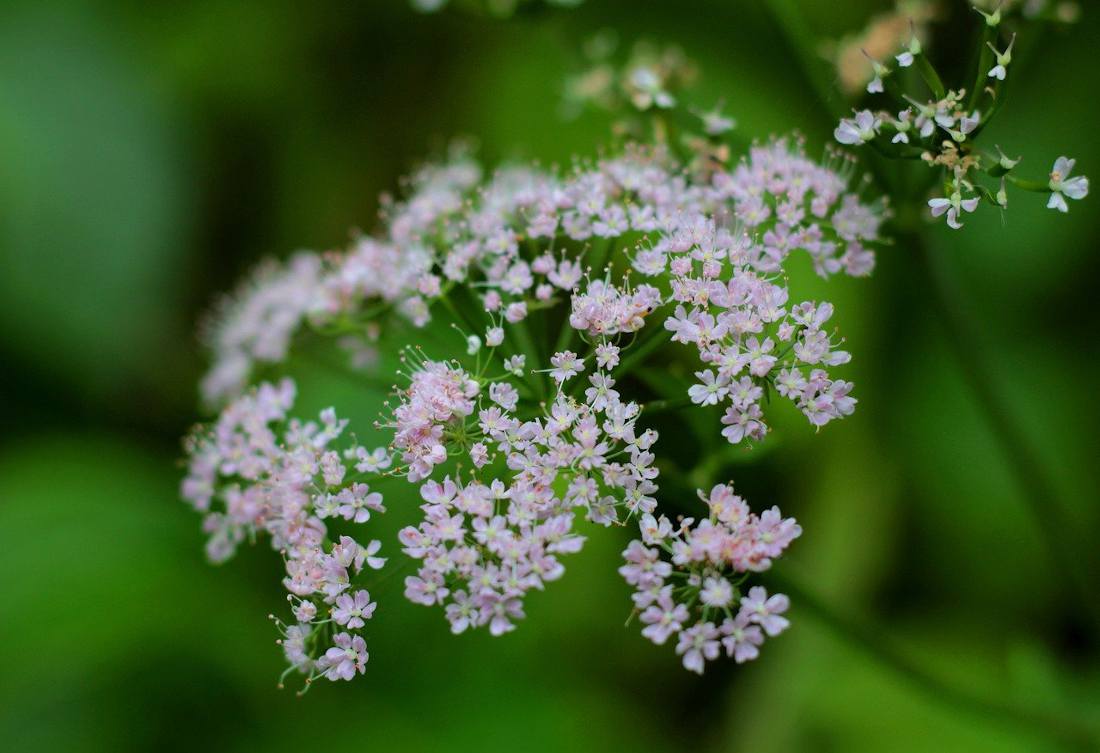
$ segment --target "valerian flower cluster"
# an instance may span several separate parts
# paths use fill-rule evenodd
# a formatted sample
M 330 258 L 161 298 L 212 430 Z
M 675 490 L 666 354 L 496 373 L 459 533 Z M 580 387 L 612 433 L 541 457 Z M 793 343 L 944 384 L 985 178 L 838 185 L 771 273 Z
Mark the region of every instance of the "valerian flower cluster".
M 562 173 L 525 166 L 504 167 L 487 177 L 465 151 L 415 174 L 406 200 L 385 205 L 383 229 L 338 253 L 301 253 L 283 264 L 268 263 L 221 306 L 206 331 L 214 362 L 201 387 L 207 404 L 224 407 L 214 425 L 197 429 L 187 444 L 190 465 L 183 496 L 205 515 L 212 559 L 224 560 L 242 540 L 266 536 L 285 559 L 293 620 L 279 623 L 289 667 L 313 678 L 347 679 L 364 670 L 367 654 L 365 626 L 375 611 L 368 575 L 383 564 L 378 541 L 359 544 L 356 531 L 384 507 L 372 484 L 383 479 L 415 485 L 423 503 L 396 543 L 417 569 L 405 579 L 405 596 L 414 603 L 440 608 L 453 633 L 484 627 L 495 636 L 511 631 L 523 617 L 525 598 L 563 575 L 565 563 L 586 541 L 582 526 L 638 526 L 638 538 L 625 549 L 622 575 L 635 590 L 634 606 L 646 637 L 659 645 L 672 639 L 685 667 L 698 673 L 723 650 L 738 663 L 755 658 L 764 639 L 784 630 L 787 599 L 753 583 L 802 531 L 774 507 L 758 515 L 725 483 L 706 493 L 707 516 L 697 522 L 661 502 L 657 461 L 660 446 L 630 372 L 669 342 L 683 343 L 698 380 L 679 397 L 684 406 L 723 406 L 714 430 L 734 444 L 762 441 L 769 430 L 765 408 L 771 395 L 788 398 L 816 428 L 853 412 L 852 384 L 832 374 L 850 359 L 832 328 L 833 305 L 794 297 L 784 272 L 792 254 L 801 254 L 820 276 L 870 274 L 886 206 L 852 182 L 852 163 L 834 154 L 825 165 L 808 158 L 795 139 L 756 144 L 738 164 L 691 170 L 661 147 L 628 146 L 613 156 Z M 374 427 L 388 436 L 382 449 L 338 442 L 347 427 L 327 410 L 316 424 L 288 418 L 295 389 L 290 381 L 248 387 L 259 364 L 269 371 L 287 359 L 299 335 L 334 334 L 342 345 L 352 336 L 356 361 L 388 331 L 423 328 L 440 316 L 461 332 L 459 355 L 434 353 L 421 342 L 408 343 L 393 401 Z
M 877 59 L 865 51 L 872 75 L 865 91 L 883 102 L 883 107 L 856 110 L 851 118 L 841 119 L 833 134 L 838 142 L 853 147 L 868 146 L 887 159 L 920 161 L 939 173 L 942 193 L 927 200 L 932 217 L 944 217 L 949 228 L 960 229 L 965 217 L 984 202 L 1003 210 L 1008 206 L 1008 186 L 1047 195 L 1046 207 L 1065 213 L 1069 208 L 1068 200 L 1082 200 L 1089 191 L 1088 177 L 1073 175 L 1074 160 L 1064 156 L 1056 158 L 1046 180 L 1022 179 L 1015 171 L 1021 158 L 1010 158 L 997 146 L 994 152 L 978 147 L 979 136 L 1002 108 L 1018 33 L 1004 30 L 1018 11 L 1023 18 L 1033 18 L 1046 12 L 1046 3 L 975 2 L 974 9 L 982 28 L 975 73 L 969 87 L 947 88 L 929 58 L 917 27 L 912 25 L 908 40 L 893 50 L 893 58 Z M 915 83 L 909 73 L 915 70 L 923 81 L 920 94 L 911 97 L 904 89 Z

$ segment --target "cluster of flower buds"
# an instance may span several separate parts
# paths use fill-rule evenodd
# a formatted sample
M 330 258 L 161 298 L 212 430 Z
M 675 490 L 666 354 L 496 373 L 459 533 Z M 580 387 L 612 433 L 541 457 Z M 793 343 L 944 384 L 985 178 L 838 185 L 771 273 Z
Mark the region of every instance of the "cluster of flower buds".
M 850 118 L 841 119 L 834 132 L 835 140 L 850 147 L 868 145 L 885 158 L 922 161 L 942 176 L 942 194 L 927 200 L 932 217 L 943 217 L 952 229 L 962 228 L 964 215 L 975 211 L 982 201 L 1004 210 L 1008 204 L 1008 186 L 1047 195 L 1047 207 L 1063 212 L 1069 211 L 1066 199 L 1082 199 L 1088 194 L 1088 177 L 1071 175 L 1075 160 L 1059 156 L 1045 181 L 1021 178 L 1015 171 L 1020 158 L 1009 158 L 996 146 L 996 153 L 980 148 L 977 139 L 1001 109 L 1005 94 L 1005 83 L 1010 71 L 1017 34 L 1002 31 L 1012 13 L 1011 4 L 999 3 L 987 9 L 980 3 L 974 6 L 982 21 L 981 49 L 971 86 L 947 89 L 928 56 L 914 25 L 908 42 L 888 61 L 877 60 L 868 55 L 873 75 L 865 91 L 892 103 L 883 109 L 861 109 Z M 902 92 L 907 70 L 915 70 L 923 81 L 926 95 L 918 99 Z M 1031 2 L 1020 9 L 1022 18 L 1034 17 L 1041 11 Z
M 415 482 L 428 478 L 435 466 L 444 462 L 447 458 L 444 431 L 453 422 L 468 416 L 473 412 L 475 405 L 474 399 L 480 391 L 480 385 L 462 370 L 443 362 L 426 362 L 414 372 L 411 385 L 404 393 L 405 399 L 395 412 L 393 447 L 402 452 L 402 462 L 406 464 L 408 481 Z
M 221 562 L 232 556 L 240 542 L 265 534 L 284 558 L 287 572 L 283 581 L 296 623 L 287 626 L 276 620 L 283 634 L 281 642 L 291 669 L 307 674 L 309 681 L 319 676 L 348 680 L 365 669 L 367 651 L 361 631 L 375 610 L 369 594 L 354 582 L 363 571 L 381 569 L 386 560 L 378 555 L 382 543 L 376 539 L 363 546 L 350 536 L 341 534 L 334 544 L 330 539 L 329 526 L 366 523 L 372 512 L 384 512 L 381 495 L 371 491 L 365 479 L 376 476 L 391 463 L 384 448 L 371 452 L 354 443 L 340 451 L 332 448 L 347 426 L 330 408 L 320 414 L 320 423 L 287 418 L 295 397 L 295 384 L 289 378 L 277 384 L 263 383 L 227 406 L 212 426 L 198 426 L 185 442 L 190 464 L 180 492 L 204 517 L 204 529 L 210 536 L 206 550 L 213 561 Z
M 572 310 L 569 322 L 574 329 L 585 332 L 594 337 L 639 331 L 645 324 L 645 317 L 663 303 L 663 296 L 658 289 L 650 285 L 643 285 L 632 291 L 624 290 L 600 280 L 595 280 L 590 283 L 585 291 L 575 293 L 571 300 Z
M 788 607 L 788 598 L 781 594 L 768 597 L 764 587 L 753 586 L 744 597 L 741 590 L 751 574 L 764 571 L 802 531 L 792 517 L 784 519 L 776 506 L 757 517 L 728 484 L 714 486 L 708 496 L 699 495 L 708 506 L 710 515 L 697 523 L 691 518 L 681 519 L 675 527 L 668 517 L 645 514 L 641 521 L 641 539 L 633 541 L 623 553 L 626 563 L 619 571 L 635 591 L 632 598 L 644 626 L 642 634 L 658 646 L 674 635 L 678 637 L 676 652 L 687 669 L 702 674 L 706 660 L 717 659 L 722 647 L 738 664 L 756 658 L 765 636 L 775 637 L 789 625 L 782 615 Z
M 378 565 L 375 543 L 364 549 L 346 535 L 331 544 L 325 526 L 362 524 L 382 501 L 365 483 L 377 478 L 402 478 L 420 489 L 422 518 L 400 532 L 400 545 L 419 570 L 405 580 L 405 596 L 415 603 L 441 606 L 453 632 L 484 626 L 495 636 L 510 631 L 523 614 L 525 597 L 563 574 L 562 558 L 582 547 L 581 521 L 607 526 L 652 521 L 657 509 L 656 431 L 645 427 L 646 412 L 632 371 L 669 342 L 688 343 L 699 381 L 683 395 L 656 393 L 661 401 L 727 406 L 722 432 L 731 442 L 762 439 L 767 431 L 762 404 L 772 392 L 790 398 L 816 427 L 853 412 L 851 385 L 827 372 L 849 360 L 835 332 L 825 329 L 834 312 L 829 302 L 793 302 L 784 274 L 789 255 L 804 252 L 820 276 L 870 274 L 886 206 L 853 186 L 851 161 L 832 154 L 824 165 L 808 158 L 797 140 L 776 140 L 755 146 L 732 167 L 718 161 L 701 171 L 678 160 L 665 148 L 629 146 L 617 155 L 564 172 L 514 165 L 486 177 L 465 151 L 415 174 L 405 201 L 385 203 L 382 231 L 338 253 L 301 254 L 285 265 L 269 265 L 221 309 L 207 332 L 216 361 L 202 386 L 207 403 L 227 405 L 214 428 L 189 441 L 192 467 L 183 494 L 203 511 L 217 498 L 229 508 L 208 518 L 216 550 L 227 556 L 248 533 L 265 531 L 285 557 L 296 619 L 282 641 L 292 667 L 311 677 L 348 678 L 363 670 L 367 652 L 359 631 L 375 609 L 368 592 L 351 583 L 361 569 Z M 710 522 L 684 522 L 644 546 L 675 549 L 670 563 L 686 573 L 684 583 L 636 600 L 647 616 L 665 603 L 693 609 L 692 593 L 706 594 L 707 611 L 679 635 L 687 667 L 698 672 L 723 639 L 735 660 L 747 660 L 765 635 L 779 633 L 782 597 L 739 596 L 744 574 L 764 569 L 798 532 L 773 510 L 758 518 L 716 488 Z M 254 363 L 284 360 L 299 331 L 354 340 L 354 362 L 372 364 L 361 352 L 390 327 L 423 327 L 442 313 L 461 331 L 463 356 L 433 360 L 419 345 L 409 345 L 395 404 L 375 427 L 387 435 L 385 449 L 328 450 L 345 426 L 326 413 L 320 426 L 292 424 L 275 440 L 291 398 L 272 386 L 246 391 Z M 242 476 L 239 463 L 259 453 L 267 464 Z M 236 499 L 244 492 L 263 499 L 244 510 Z

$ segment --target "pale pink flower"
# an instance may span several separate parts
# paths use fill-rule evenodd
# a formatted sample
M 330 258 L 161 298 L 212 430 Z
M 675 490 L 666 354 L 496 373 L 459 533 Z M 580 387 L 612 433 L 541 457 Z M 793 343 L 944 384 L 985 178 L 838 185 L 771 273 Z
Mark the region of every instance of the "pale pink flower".
M 682 663 L 685 668 L 698 674 L 703 674 L 705 661 L 717 659 L 721 646 L 719 639 L 720 633 L 712 622 L 700 622 L 680 632 L 676 653 L 683 656 Z
M 789 627 L 789 622 L 783 615 L 789 607 L 789 598 L 782 594 L 776 594 L 769 597 L 764 587 L 756 586 L 750 589 L 748 596 L 741 599 L 741 610 L 751 622 L 759 625 L 769 637 L 773 637 L 781 633 Z
M 363 627 L 366 621 L 372 617 L 377 605 L 371 601 L 369 593 L 365 590 L 359 590 L 353 595 L 343 594 L 337 598 L 332 613 L 333 620 L 338 624 L 352 630 Z
M 324 655 L 318 662 L 318 669 L 322 670 L 325 677 L 332 681 L 353 679 L 355 675 L 364 673 L 368 655 L 364 639 L 360 636 L 344 632 L 336 634 L 333 638 L 334 646 L 328 649 Z

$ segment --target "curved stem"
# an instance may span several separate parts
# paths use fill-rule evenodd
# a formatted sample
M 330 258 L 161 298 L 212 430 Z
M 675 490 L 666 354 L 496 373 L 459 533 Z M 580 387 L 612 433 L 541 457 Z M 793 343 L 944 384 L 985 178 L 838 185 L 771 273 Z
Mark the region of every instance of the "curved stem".
M 549 365 L 541 363 L 538 350 L 527 326 L 527 319 L 522 319 L 504 330 L 510 341 L 514 342 L 518 351 L 524 355 L 529 368 L 539 365 Z M 540 399 L 545 399 L 549 393 L 549 377 L 545 374 L 532 371 L 532 381 Z
M 1056 502 L 1057 495 L 1025 433 L 1011 417 L 1010 403 L 999 392 L 993 370 L 985 359 L 980 337 L 963 303 L 964 297 L 927 246 L 916 225 L 923 191 L 905 196 L 912 201 L 912 211 L 901 217 L 904 206 L 899 206 L 899 239 L 912 249 L 929 277 L 933 300 L 948 331 L 950 342 L 984 414 L 1009 463 L 1060 576 L 1069 583 L 1095 624 L 1100 625 L 1100 599 L 1092 596 L 1087 576 L 1082 572 L 1089 560 L 1076 555 L 1083 550 L 1074 542 L 1067 543 L 1075 529 L 1066 522 L 1064 513 Z M 773 15 L 787 36 L 792 52 L 798 55 L 806 78 L 813 85 L 826 112 L 835 115 L 835 99 L 830 96 L 829 83 L 821 74 L 822 66 L 812 59 L 813 36 L 792 0 L 766 0 Z M 878 160 L 867 159 L 865 163 L 882 189 L 889 193 L 892 185 Z M 1017 186 L 1039 190 L 1038 182 L 1009 178 Z
M 822 106 L 836 121 L 847 113 L 847 105 L 838 97 L 830 76 L 828 63 L 817 55 L 817 40 L 803 17 L 796 0 L 765 0 L 768 10 L 786 37 L 790 53 L 797 57 L 803 73 L 813 88 Z
M 680 398 L 668 399 L 659 399 L 643 404 L 641 408 L 644 415 L 649 416 L 665 412 L 674 411 L 692 404 L 691 399 L 686 395 Z
M 979 44 L 980 45 L 972 89 L 968 93 L 967 110 L 973 110 L 977 107 L 988 79 L 987 73 L 991 67 L 993 60 L 993 54 L 989 45 L 996 42 L 998 35 L 997 26 L 983 23 Z
M 455 304 L 451 299 L 448 291 L 444 291 L 439 295 L 438 299 L 452 315 L 457 322 L 460 322 L 470 331 L 465 334 L 472 335 L 480 335 L 484 329 L 477 323 L 475 323 L 463 306 Z
M 952 707 L 1053 738 L 1076 749 L 1093 750 L 1100 738 L 1099 730 L 1088 723 L 1003 699 L 986 697 L 972 690 L 957 685 L 928 671 L 923 664 L 910 657 L 890 640 L 883 631 L 868 623 L 836 611 L 787 572 L 770 573 L 769 578 L 777 587 L 791 596 L 796 607 L 802 607 L 851 645 L 870 655 L 882 665 L 903 677 L 915 688 L 926 694 L 929 698 Z
M 1095 624 L 1100 624 L 1100 599 L 1093 598 L 1086 569 L 1090 558 L 1075 556 L 1085 550 L 1074 541 L 1076 528 L 1067 523 L 1053 487 L 1024 431 L 1012 417 L 1010 405 L 996 386 L 995 373 L 986 359 L 974 320 L 967 312 L 960 291 L 916 228 L 923 196 L 921 191 L 906 190 L 911 207 L 899 206 L 899 220 L 905 220 L 899 240 L 907 243 L 920 261 L 930 281 L 935 304 L 947 328 L 951 345 L 1018 483 L 1060 576 L 1069 582 Z M 824 621 L 914 681 L 933 696 L 965 707 L 1052 734 L 1063 740 L 1095 750 L 1098 731 L 1075 722 L 997 701 L 990 702 L 961 689 L 955 688 L 928 674 L 883 640 L 876 631 L 839 616 L 802 590 L 788 583 L 788 590 L 800 592 L 810 608 Z M 792 53 L 800 60 L 805 78 L 813 86 L 826 113 L 835 119 L 838 106 L 819 62 L 813 59 L 814 38 L 792 0 L 766 0 L 773 16 L 785 34 Z M 871 159 L 865 162 L 882 189 L 889 192 L 891 180 L 877 160 Z M 1039 190 L 1038 182 L 1031 182 L 1023 187 Z
M 941 100 L 946 96 L 946 91 L 941 78 L 923 50 L 917 57 L 915 62 L 917 69 L 929 88 L 936 100 Z
M 1086 558 L 1077 556 L 1081 549 L 1074 536 L 1075 527 L 1068 522 L 1053 484 L 1038 459 L 1038 455 L 1025 433 L 1012 417 L 1011 401 L 1005 398 L 997 385 L 996 371 L 989 363 L 973 317 L 963 302 L 963 296 L 939 257 L 916 231 L 899 235 L 899 241 L 910 248 L 920 263 L 935 294 L 932 298 L 944 323 L 950 344 L 981 410 L 1015 477 L 1059 575 L 1073 587 L 1077 597 L 1096 624 L 1100 624 L 1100 601 L 1092 593 L 1083 570 L 1087 563 Z
M 1011 174 L 1004 176 L 1008 182 L 1017 187 L 1023 190 L 1040 193 L 1050 193 L 1051 191 L 1048 181 L 1036 180 L 1030 180 L 1019 178 Z
M 635 344 L 623 352 L 626 354 L 612 372 L 617 376 L 628 373 L 654 351 L 670 341 L 672 333 L 661 325 L 655 325 L 659 327 L 645 339 Z
M 834 78 L 828 73 L 830 65 L 816 54 L 818 40 L 804 18 L 796 0 L 765 0 L 768 10 L 785 38 L 789 53 L 798 60 L 802 74 L 813 90 L 823 113 L 830 119 L 830 131 L 837 121 L 848 113 L 848 108 L 834 85 Z M 868 159 L 865 163 L 879 185 L 889 190 L 892 181 L 881 161 Z

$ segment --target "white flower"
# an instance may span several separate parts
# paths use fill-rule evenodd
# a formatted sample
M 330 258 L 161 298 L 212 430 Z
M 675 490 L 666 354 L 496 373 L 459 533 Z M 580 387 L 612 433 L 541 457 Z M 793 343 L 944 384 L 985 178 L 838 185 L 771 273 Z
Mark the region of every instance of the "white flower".
M 723 115 L 718 106 L 707 112 L 698 113 L 698 117 L 702 120 L 704 132 L 708 135 L 713 136 L 718 136 L 731 130 L 736 126 L 736 122 L 733 118 Z
M 921 54 L 921 41 L 916 36 L 915 30 L 909 42 L 909 48 L 899 55 L 894 55 L 894 59 L 898 61 L 898 66 L 902 68 L 907 68 L 911 66 L 916 58 L 916 56 Z
M 988 71 L 988 76 L 1002 81 L 1006 78 L 1007 67 L 1013 57 L 1011 55 L 1015 40 L 1016 35 L 1014 34 L 1005 52 L 1001 53 L 995 48 L 991 42 L 987 42 L 987 46 L 993 51 L 996 59 L 996 65 Z
M 894 143 L 909 143 L 909 138 L 908 134 L 912 127 L 912 111 L 907 109 L 899 112 L 897 120 L 892 123 L 897 132 L 890 142 Z
M 854 119 L 842 119 L 834 132 L 835 139 L 840 143 L 850 145 L 859 145 L 873 139 L 881 126 L 881 122 L 870 110 L 864 110 L 856 113 Z
M 1076 161 L 1061 155 L 1055 162 L 1050 175 L 1049 188 L 1051 192 L 1047 207 L 1064 213 L 1068 211 L 1068 206 L 1065 200 L 1065 196 L 1075 200 L 1083 199 L 1088 193 L 1089 183 L 1087 176 L 1080 176 L 1069 178 Z
M 937 218 L 947 212 L 947 225 L 953 229 L 960 229 L 964 225 L 959 219 L 963 211 L 970 213 L 974 212 L 979 202 L 978 196 L 963 200 L 960 193 L 956 190 L 947 198 L 933 198 L 928 201 L 932 216 Z
M 576 354 L 570 351 L 555 353 L 551 358 L 551 363 L 554 368 L 549 372 L 553 379 L 560 384 L 564 382 L 579 372 L 583 363 Z
M 699 372 L 695 372 L 695 376 L 701 380 L 698 384 L 693 385 L 688 392 L 691 401 L 696 404 L 707 405 L 715 405 L 727 395 L 729 391 L 728 386 L 730 381 L 728 376 L 720 375 L 716 379 L 713 370 L 707 369 Z
M 1004 154 L 1000 147 L 996 146 L 999 157 L 998 164 L 1003 170 L 1008 171 L 1012 170 L 1019 162 L 1020 158 L 1013 159 Z
M 504 370 L 516 376 L 523 377 L 526 359 L 524 354 L 518 354 L 505 359 L 504 364 Z
M 874 59 L 864 50 L 862 50 L 863 54 L 868 59 L 871 64 L 874 75 L 873 79 L 869 82 L 866 88 L 868 93 L 882 93 L 884 90 L 882 79 L 890 73 L 890 69 L 880 63 Z
M 358 446 L 355 450 L 355 457 L 357 461 L 356 470 L 362 473 L 376 473 L 389 468 L 392 463 L 392 459 L 384 447 L 379 447 L 368 453 L 366 449 Z
M 630 85 L 634 90 L 631 96 L 631 100 L 635 107 L 641 110 L 647 110 L 654 106 L 664 109 L 672 108 L 675 104 L 675 99 L 668 92 L 663 89 L 661 78 L 655 70 L 646 66 L 638 66 L 630 72 L 629 79 Z
M 922 104 L 906 96 L 905 99 L 911 103 L 916 109 L 917 115 L 914 122 L 915 126 L 918 130 L 921 138 L 928 138 L 934 131 L 936 124 L 935 118 L 937 113 L 936 103 L 930 103 Z
M 734 594 L 732 585 L 725 578 L 709 577 L 704 580 L 700 593 L 700 600 L 706 607 L 721 608 L 728 607 L 732 601 Z
M 968 134 L 972 133 L 980 123 L 981 115 L 979 111 L 976 110 L 969 115 L 962 115 L 957 119 L 958 129 L 945 126 L 954 140 L 958 142 L 964 141 Z

